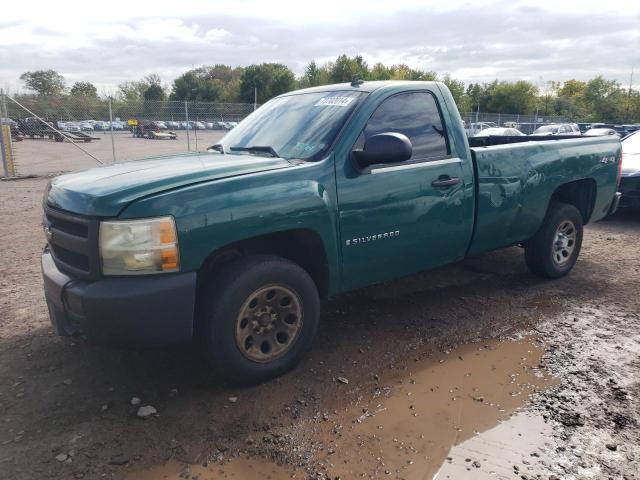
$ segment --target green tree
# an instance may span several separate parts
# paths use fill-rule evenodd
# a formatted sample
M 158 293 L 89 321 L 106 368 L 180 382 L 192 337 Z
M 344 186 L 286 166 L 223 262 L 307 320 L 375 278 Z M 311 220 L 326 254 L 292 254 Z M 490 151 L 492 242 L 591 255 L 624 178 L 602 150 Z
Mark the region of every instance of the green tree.
M 588 111 L 591 112 L 589 119 L 593 121 L 615 122 L 621 119 L 621 114 L 624 96 L 622 90 L 619 85 L 615 80 L 606 80 L 600 74 L 598 76 L 588 81 L 583 95 L 584 103 Z
M 240 100 L 251 104 L 254 100 L 254 89 L 257 87 L 258 103 L 264 102 L 276 96 L 289 91 L 295 88 L 295 78 L 293 73 L 289 68 L 282 64 L 276 63 L 264 63 L 259 65 L 255 64 L 249 66 L 244 69 L 240 82 Z
M 302 76 L 300 82 L 300 86 L 304 88 L 307 87 L 311 87 L 321 85 L 322 78 L 321 77 L 321 70 L 318 66 L 315 61 L 312 60 L 305 68 L 304 74 Z
M 418 69 L 414 69 L 405 64 L 399 64 L 391 67 L 393 73 L 392 80 L 403 80 L 426 81 L 433 81 L 437 80 L 437 75 L 435 72 L 427 71 L 423 71 Z
M 138 101 L 143 99 L 144 92 L 148 87 L 148 85 L 142 81 L 127 81 L 118 85 L 119 93 L 119 97 L 123 100 L 127 102 Z
M 379 62 L 374 65 L 369 73 L 369 78 L 372 80 L 390 80 L 393 76 L 394 72 L 392 68 L 386 66 L 380 62 Z
M 470 104 L 468 99 L 465 93 L 465 87 L 463 82 L 458 80 L 453 79 L 449 74 L 446 74 L 442 81 L 449 89 L 460 112 L 467 112 L 470 108 Z
M 486 111 L 494 113 L 523 114 L 535 113 L 538 90 L 536 86 L 530 82 L 521 80 L 512 83 L 504 81 L 501 82 L 495 81 L 485 86 L 485 99 Z M 483 103 L 481 99 L 481 110 Z
M 75 82 L 69 91 L 72 96 L 80 96 L 90 98 L 97 98 L 97 90 L 95 86 L 90 82 Z
M 26 87 L 40 95 L 54 96 L 58 96 L 64 93 L 66 87 L 64 77 L 54 70 L 50 69 L 51 70 L 41 70 L 25 72 L 20 76 L 20 80 L 24 81 Z
M 166 96 L 164 90 L 161 85 L 155 83 L 148 86 L 143 93 L 144 100 L 153 100 L 157 101 L 164 100 Z
M 170 97 L 173 100 L 184 100 L 207 101 L 214 102 L 218 101 L 233 102 L 238 101 L 240 81 L 243 69 L 218 64 L 213 66 L 203 66 L 188 71 L 174 80 Z
M 369 75 L 369 71 L 367 63 L 364 60 L 362 56 L 356 56 L 352 58 L 344 54 L 341 54 L 332 65 L 330 72 L 331 82 L 336 83 L 351 82 L 354 75 L 358 75 L 362 79 L 368 79 Z

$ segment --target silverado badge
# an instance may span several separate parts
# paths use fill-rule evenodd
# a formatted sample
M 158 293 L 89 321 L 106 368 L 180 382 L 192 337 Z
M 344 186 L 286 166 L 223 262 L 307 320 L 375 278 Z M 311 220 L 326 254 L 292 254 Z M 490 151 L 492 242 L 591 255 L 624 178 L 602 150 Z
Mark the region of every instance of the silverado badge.
M 400 236 L 400 230 L 375 234 L 346 240 L 346 246 L 358 245 L 384 239 L 392 238 Z

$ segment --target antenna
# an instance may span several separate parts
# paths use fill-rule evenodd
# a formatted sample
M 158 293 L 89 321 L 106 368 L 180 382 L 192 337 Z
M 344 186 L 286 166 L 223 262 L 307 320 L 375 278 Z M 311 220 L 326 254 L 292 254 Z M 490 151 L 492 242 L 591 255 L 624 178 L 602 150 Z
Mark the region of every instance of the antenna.
M 356 87 L 365 82 L 363 81 L 357 74 L 352 76 L 351 85 L 351 86 Z

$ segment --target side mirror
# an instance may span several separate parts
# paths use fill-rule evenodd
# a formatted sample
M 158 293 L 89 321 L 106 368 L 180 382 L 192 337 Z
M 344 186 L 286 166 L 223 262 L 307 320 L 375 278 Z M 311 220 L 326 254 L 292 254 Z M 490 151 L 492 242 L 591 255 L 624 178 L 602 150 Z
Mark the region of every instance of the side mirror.
M 409 139 L 405 134 L 390 132 L 388 133 L 383 133 L 371 136 L 365 142 L 363 150 L 355 150 L 352 152 L 355 158 L 362 167 L 375 164 L 390 163 L 398 163 L 410 159 L 412 155 L 412 145 Z

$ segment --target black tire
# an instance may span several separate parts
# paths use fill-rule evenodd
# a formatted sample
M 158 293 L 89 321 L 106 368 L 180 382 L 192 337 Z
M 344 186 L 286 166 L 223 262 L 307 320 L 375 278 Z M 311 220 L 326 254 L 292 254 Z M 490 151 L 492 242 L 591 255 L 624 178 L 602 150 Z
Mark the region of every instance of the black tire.
M 580 252 L 583 236 L 583 223 L 582 216 L 577 208 L 569 204 L 555 202 L 550 205 L 542 225 L 534 237 L 525 243 L 525 257 L 527 265 L 532 272 L 539 276 L 549 278 L 559 278 L 568 274 L 575 264 Z M 560 230 L 565 230 L 570 233 L 564 233 Z
M 308 273 L 295 263 L 279 257 L 259 255 L 242 258 L 230 264 L 212 278 L 201 292 L 203 308 L 199 332 L 206 357 L 219 375 L 236 384 L 254 384 L 281 375 L 295 366 L 310 348 L 318 326 L 320 313 L 320 302 L 316 285 Z M 250 331 L 242 347 L 238 336 L 244 334 L 241 325 L 247 318 L 241 318 L 240 311 L 246 313 L 254 299 L 258 297 L 257 292 L 281 287 L 294 293 L 296 306 L 302 307 L 296 334 L 277 358 L 256 360 L 247 357 L 261 354 L 257 351 L 266 341 L 259 347 L 251 342 L 251 348 L 247 347 L 247 342 L 251 337 Z M 280 311 L 275 317 L 267 315 L 274 329 L 285 328 L 283 315 Z M 250 322 L 257 323 L 258 316 L 249 312 Z M 255 326 L 251 323 L 245 329 L 259 329 L 260 325 Z M 262 308 L 270 308 L 261 302 L 258 306 Z M 281 343 L 272 343 L 278 348 L 283 348 Z M 258 333 L 256 342 L 262 342 Z M 278 295 L 287 295 L 279 291 Z

